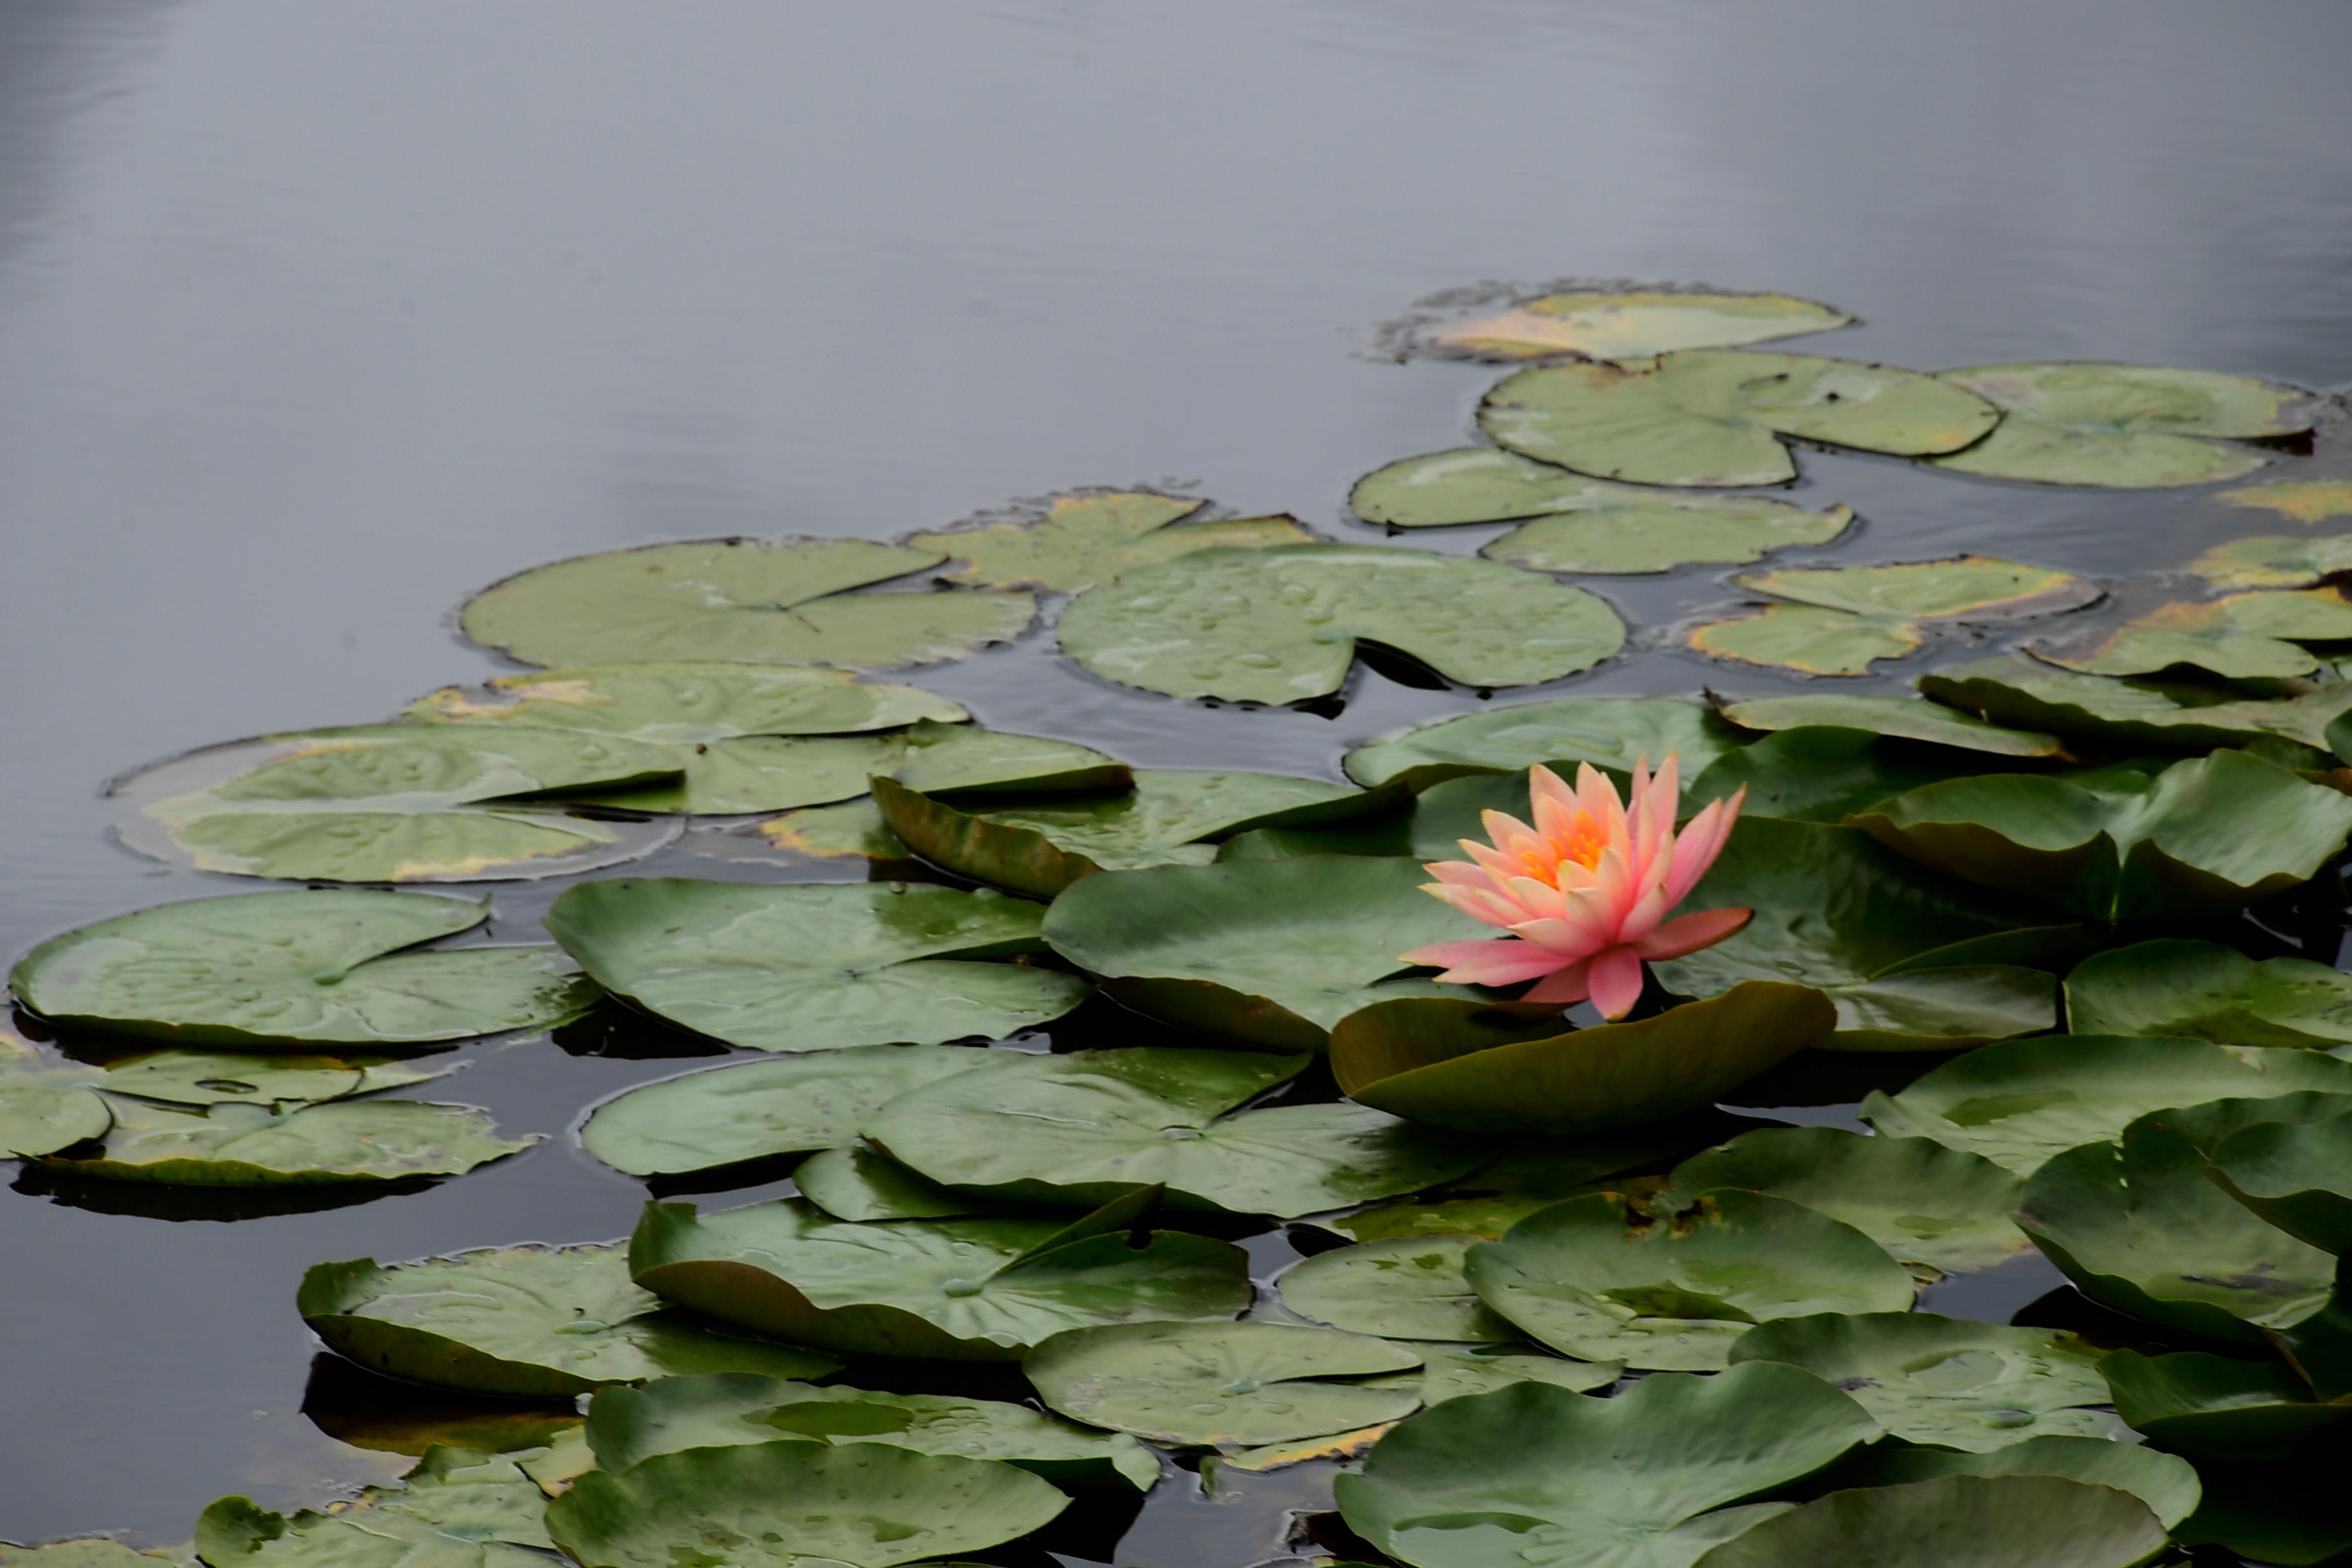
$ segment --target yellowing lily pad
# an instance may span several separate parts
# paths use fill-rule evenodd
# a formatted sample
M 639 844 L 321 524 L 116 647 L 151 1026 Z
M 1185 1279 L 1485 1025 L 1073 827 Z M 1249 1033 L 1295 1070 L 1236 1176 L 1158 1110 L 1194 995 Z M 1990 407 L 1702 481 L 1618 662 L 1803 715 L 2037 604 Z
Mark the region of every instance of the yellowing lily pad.
M 2166 367 L 2057 363 L 1980 366 L 1941 373 L 1938 379 L 1985 399 L 2003 411 L 2001 424 L 1977 447 L 1934 459 L 1937 467 L 1975 475 L 2045 483 L 2142 488 L 2191 484 L 2235 478 L 2265 465 L 2262 453 L 2197 437 L 2264 437 L 2309 430 L 2317 401 L 2305 392 L 2248 377 Z
M 1735 294 L 1656 290 L 1622 291 L 1573 290 L 1543 295 L 1494 313 L 1428 328 L 1419 335 L 1423 342 L 1486 359 L 1517 360 L 1571 354 L 1590 359 L 1621 361 L 1688 348 L 1724 348 L 1831 330 L 1849 323 L 1854 319 L 1826 305 L 1779 294 Z
M 1142 492 L 1064 496 L 1055 499 L 1042 516 L 1026 521 L 993 521 L 973 528 L 910 535 L 909 546 L 962 559 L 969 564 L 942 575 L 949 581 L 1003 588 L 1040 588 L 1072 593 L 1112 579 L 1129 570 L 1213 546 L 1247 547 L 1307 542 L 1314 536 L 1287 515 L 1183 521 L 1204 506 L 1202 500 Z
M 2229 679 L 2284 679 L 2307 675 L 2320 668 L 2320 659 L 2299 643 L 2352 640 L 2352 605 L 2332 586 L 2299 591 L 2254 591 L 2212 600 L 2164 605 L 2089 642 L 2036 644 L 2029 649 L 2038 658 L 2073 669 L 2105 677 L 2151 674 L 2177 666 L 2192 667 Z
M 2240 588 L 2304 587 L 2352 570 L 2352 534 L 2309 538 L 2291 536 L 2253 536 L 2212 548 L 2189 563 L 2188 570 L 2222 586 Z
M 2269 510 L 2303 523 L 2315 523 L 2333 516 L 2352 515 L 2352 480 L 2303 480 L 2275 482 L 2220 492 L 2216 499 L 2229 505 Z
M 1827 675 L 1860 675 L 1879 659 L 1900 657 L 1924 645 L 1927 626 L 2005 622 L 2077 608 L 2101 597 L 2096 586 L 2071 574 L 1981 556 L 1963 555 L 1946 560 L 1890 565 L 1778 571 L 1738 577 L 1738 584 L 1783 600 L 1748 616 L 1700 626 L 1688 634 L 1688 646 L 1714 656 Z

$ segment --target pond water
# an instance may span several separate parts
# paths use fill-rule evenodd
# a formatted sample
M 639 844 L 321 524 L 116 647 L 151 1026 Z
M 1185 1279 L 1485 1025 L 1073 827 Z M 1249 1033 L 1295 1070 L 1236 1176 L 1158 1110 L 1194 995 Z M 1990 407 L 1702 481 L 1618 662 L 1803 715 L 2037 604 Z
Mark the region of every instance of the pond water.
M 1244 513 L 1286 510 L 1333 537 L 1370 537 L 1344 510 L 1350 480 L 1388 459 L 1459 442 L 1489 368 L 1384 358 L 1378 327 L 1433 289 L 1573 274 L 1787 290 L 1861 314 L 1824 352 L 1922 367 L 2073 357 L 2187 364 L 2336 387 L 2352 353 L 2352 147 L 2341 89 L 2352 11 L 2326 0 L 2224 11 L 2184 3 L 1559 6 L 1541 0 L 855 4 L 233 0 L 12 0 L 0 9 L 0 559 L 7 697 L 0 706 L 1 949 L 131 908 L 250 885 L 160 867 L 110 843 L 101 780 L 179 750 L 276 728 L 371 721 L 498 664 L 450 631 L 451 611 L 477 585 L 543 560 L 637 542 L 737 533 L 901 534 L 1025 495 L 1085 484 L 1185 483 Z M 291 1507 L 405 1464 L 328 1435 L 389 1394 L 313 1371 L 292 1288 L 313 1261 L 625 1236 L 645 1194 L 569 1138 L 587 1105 L 684 1065 L 534 1040 L 474 1047 L 452 1093 L 550 1141 L 530 1154 L 415 1196 L 233 1223 L 95 1212 L 25 1190 L 0 1194 L 0 1539 L 108 1531 L 169 1544 L 222 1492 Z M 1079 739 L 1142 765 L 1242 766 L 1331 776 L 1349 744 L 1479 701 L 1360 670 L 1337 714 L 1194 708 L 1093 680 L 1037 635 L 915 677 L 998 729 Z M 2243 526 L 2196 494 L 2073 491 L 1956 480 L 1891 460 L 1808 454 L 1800 500 L 1852 504 L 1867 521 L 1841 563 L 1986 549 L 2095 575 L 2170 564 Z M 1279 1557 L 1284 1509 L 1326 1507 L 1328 1479 L 1312 1468 L 1265 1478 L 1226 1504 L 1163 1485 L 1142 1518 L 1066 1527 L 1062 1559 L 1170 1567 Z M 1677 619 L 1735 596 L 1706 568 L 1601 585 L 1637 630 L 1631 652 L 1562 690 L 1792 689 L 1659 645 Z M 2057 1279 L 2028 1268 L 1944 1288 L 1938 1310 L 2003 1320 Z M 654 873 L 776 878 L 775 861 L 712 858 L 708 834 L 642 865 Z M 551 889 L 498 885 L 497 931 L 529 934 Z M 1415 543 L 1466 552 L 1492 531 L 1468 529 Z M 1790 1121 L 1844 1120 L 1834 1103 L 1777 1111 Z M 1278 1234 L 1252 1243 L 1269 1268 L 1291 1254 Z M 1923 660 L 1853 689 L 1898 689 Z

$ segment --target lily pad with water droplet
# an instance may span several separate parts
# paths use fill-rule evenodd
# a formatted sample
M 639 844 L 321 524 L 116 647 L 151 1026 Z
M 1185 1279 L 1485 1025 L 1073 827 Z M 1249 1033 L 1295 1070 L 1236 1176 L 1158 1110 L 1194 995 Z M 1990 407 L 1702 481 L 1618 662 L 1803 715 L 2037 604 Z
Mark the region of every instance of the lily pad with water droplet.
M 2144 1500 L 2117 1488 L 2036 1474 L 1983 1476 L 1954 1474 L 1905 1484 L 1834 1492 L 1769 1519 L 1698 1559 L 1697 1568 L 1812 1568 L 1830 1563 L 1874 1564 L 1893 1568 L 2129 1568 L 2154 1556 L 2167 1545 L 2164 1528 Z
M 2229 1045 L 2332 1048 L 2352 1044 L 2352 978 L 2328 965 L 2294 957 L 2255 961 L 2234 948 L 2200 941 L 2166 939 L 2132 944 L 2092 956 L 2075 968 L 2065 980 L 2069 1029 L 2084 1034 L 2188 1037 Z
M 1605 697 L 1564 699 L 1491 707 L 1391 733 L 1351 750 L 1344 762 L 1349 776 L 1370 788 L 1395 781 L 1418 792 L 1452 778 L 1475 774 L 1518 772 L 1541 763 L 1572 777 L 1576 763 L 1586 763 L 1622 777 L 1643 757 L 1654 764 L 1676 752 L 1684 778 L 1696 778 L 1708 763 L 1738 748 L 1740 735 L 1704 704 L 1678 699 Z
M 2334 516 L 2352 514 L 2352 481 L 2339 480 L 2276 481 L 2218 493 L 2217 500 L 2232 506 L 2269 510 L 2297 521 L 2312 524 Z
M 2352 571 L 2352 536 L 2336 535 L 2317 537 L 2261 536 L 2240 539 L 2210 549 L 2189 563 L 2188 570 L 2217 584 L 2235 588 L 2292 588 L 2315 584 L 2338 574 Z
M 2275 679 L 2308 675 L 2320 668 L 2321 659 L 2300 644 L 2352 640 L 2352 605 L 2335 588 L 2252 591 L 2212 600 L 2164 605 L 2102 635 L 2034 644 L 2030 650 L 2042 660 L 2090 674 L 2119 677 L 2152 674 L 2182 666 L 2232 680 Z
M 1855 729 L 1883 736 L 1997 755 L 2042 757 L 2061 754 L 2063 746 L 2052 735 L 2002 727 L 1922 699 L 1840 694 L 1822 694 L 1748 700 L 1726 704 L 1718 710 L 1724 718 L 1743 728 L 1774 732 L 1815 726 Z
M 511 1459 L 474 1451 L 436 1446 L 407 1475 L 402 1487 L 370 1487 L 348 1503 L 288 1516 L 264 1510 L 242 1495 L 221 1498 L 205 1510 L 195 1524 L 194 1555 L 209 1568 L 353 1568 L 357 1565 L 446 1563 L 471 1568 L 528 1568 L 546 1563 L 552 1545 L 542 1522 L 545 1495 Z
M 1823 304 L 1783 295 L 1670 290 L 1612 291 L 1579 289 L 1545 294 L 1495 313 L 1426 328 L 1418 335 L 1423 343 L 1489 359 L 1516 360 L 1566 354 L 1611 361 L 1643 358 L 1674 350 L 1701 347 L 1729 347 L 1831 330 L 1850 323 L 1854 318 Z
M 1395 649 L 1452 680 L 1474 687 L 1526 686 L 1577 673 L 1615 654 L 1625 641 L 1623 623 L 1601 598 L 1539 575 L 1493 563 L 1381 546 L 1315 543 L 1258 549 L 1204 551 L 1136 571 L 1078 595 L 1064 612 L 1057 629 L 1063 649 L 1088 671 L 1116 682 L 1179 697 L 1283 704 L 1328 695 L 1343 686 L 1360 639 Z
M 341 1101 L 282 1110 L 246 1103 L 183 1107 L 109 1097 L 113 1122 L 100 1151 L 78 1156 L 69 1150 L 49 1154 L 37 1162 L 44 1170 L 76 1178 L 202 1187 L 250 1187 L 407 1182 L 457 1174 L 530 1147 L 537 1138 L 504 1139 L 486 1113 L 474 1107 L 399 1100 Z
M 838 1361 L 814 1352 L 726 1334 L 686 1313 L 669 1309 L 629 1280 L 625 1251 L 615 1245 L 559 1248 L 520 1247 L 478 1251 L 386 1267 L 366 1259 L 315 1265 L 305 1273 L 297 1299 L 302 1321 L 333 1350 L 377 1372 L 413 1382 L 522 1399 L 570 1396 L 609 1384 L 703 1373 L 757 1373 L 784 1378 L 820 1376 L 838 1368 Z
M 246 894 L 182 901 L 106 921 L 47 940 L 17 963 L 9 982 L 20 1001 L 35 1013 L 79 1026 L 184 1043 L 263 1046 L 302 1042 L 384 1046 L 432 1043 L 514 1029 L 551 1026 L 585 1010 L 599 994 L 570 961 L 551 946 L 509 946 L 407 951 L 478 925 L 488 917 L 488 903 L 428 895 L 353 889 Z
M 527 663 L 554 667 L 597 663 L 711 660 L 876 668 L 935 662 L 1020 635 L 1034 615 L 1030 594 L 992 590 L 855 592 L 944 563 L 942 553 L 845 538 L 772 541 L 727 540 L 652 545 L 572 558 L 525 571 L 482 590 L 465 605 L 460 622 L 467 637 Z
M 579 884 L 558 898 L 546 918 L 547 928 L 610 990 L 685 1027 L 751 1048 L 793 1052 L 866 1045 L 1002 1037 L 1059 1016 L 1081 1002 L 1092 987 L 1077 976 L 1030 965 L 990 961 L 1039 952 L 1042 907 L 992 892 L 893 883 L 772 886 L 666 879 L 618 879 Z
M 2309 430 L 2318 401 L 2306 392 L 2248 377 L 2179 368 L 2098 363 L 2053 363 L 1979 366 L 1940 373 L 1937 379 L 1987 400 L 2003 411 L 2000 424 L 1980 444 L 1935 460 L 1935 466 L 1969 474 L 2042 483 L 2143 488 L 2192 484 L 2235 478 L 2265 465 L 2262 453 L 2200 437 L 2267 437 Z
M 1391 1339 L 1507 1343 L 1519 1337 L 1517 1331 L 1488 1310 L 1471 1289 L 1464 1273 L 1464 1255 L 1479 1238 L 1471 1236 L 1396 1237 L 1311 1256 L 1285 1272 L 1278 1284 L 1283 1305 L 1298 1316 L 1344 1331 Z
M 1055 497 L 1040 516 L 909 536 L 909 546 L 962 559 L 968 564 L 943 575 L 947 581 L 1001 588 L 1037 588 L 1073 593 L 1113 579 L 1129 570 L 1213 547 L 1250 548 L 1311 542 L 1314 536 L 1294 519 L 1284 515 L 1187 521 L 1206 504 L 1198 500 L 1140 491 Z
M 1977 442 L 2000 420 L 2000 411 L 1974 394 L 1928 376 L 1879 364 L 1777 353 L 1692 349 L 1664 354 L 1650 369 L 1632 370 L 1603 363 L 1535 368 L 1511 375 L 1488 393 L 1478 414 L 1481 427 L 1502 447 L 1529 458 L 1605 479 L 1648 485 L 1730 487 L 1780 484 L 1796 478 L 1796 466 L 1782 437 L 1908 457 L 1950 453 Z
M 1030 1352 L 1023 1368 L 1048 1407 L 1074 1419 L 1161 1443 L 1202 1447 L 1275 1444 L 1362 1427 L 1406 1415 L 1422 1403 L 1417 1382 L 1404 1387 L 1366 1387 L 1360 1379 L 1420 1368 L 1417 1352 L 1375 1338 L 1323 1329 L 1256 1322 L 1203 1324 L 1162 1322 L 1072 1330 L 1042 1342 Z

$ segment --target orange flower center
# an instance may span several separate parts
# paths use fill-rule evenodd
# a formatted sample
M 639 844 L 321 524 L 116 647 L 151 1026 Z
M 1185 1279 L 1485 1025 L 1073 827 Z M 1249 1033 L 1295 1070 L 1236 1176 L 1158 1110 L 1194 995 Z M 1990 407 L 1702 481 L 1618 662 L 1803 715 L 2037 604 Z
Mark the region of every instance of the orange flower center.
M 1572 861 L 1590 870 L 1596 869 L 1611 841 L 1601 823 L 1585 812 L 1579 812 L 1563 838 L 1547 844 L 1542 852 L 1528 852 L 1521 857 L 1528 876 L 1549 886 L 1558 887 L 1558 868 L 1564 862 Z

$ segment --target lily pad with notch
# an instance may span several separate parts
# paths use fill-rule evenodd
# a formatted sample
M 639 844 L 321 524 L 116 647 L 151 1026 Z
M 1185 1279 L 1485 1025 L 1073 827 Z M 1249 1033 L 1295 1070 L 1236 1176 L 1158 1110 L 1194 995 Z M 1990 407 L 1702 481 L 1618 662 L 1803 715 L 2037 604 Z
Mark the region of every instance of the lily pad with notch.
M 2256 960 L 2221 943 L 2184 939 L 2158 939 L 2101 952 L 2085 960 L 2068 975 L 2065 984 L 2069 1029 L 2081 1034 L 2179 1036 L 2229 1045 L 2330 1049 L 2352 1045 L 2352 978 L 2326 964 L 2292 957 Z
M 1825 305 L 1781 294 L 1654 289 L 1627 291 L 1571 289 L 1528 299 L 1496 313 L 1427 327 L 1417 335 L 1421 343 L 1486 359 L 1517 360 L 1567 354 L 1607 362 L 1645 358 L 1674 350 L 1701 347 L 1729 347 L 1831 330 L 1851 323 L 1855 318 Z
M 334 1568 L 349 1564 L 462 1563 L 468 1568 L 527 1568 L 545 1563 L 551 1545 L 541 1518 L 547 1499 L 511 1458 L 469 1450 L 435 1446 L 408 1473 L 402 1487 L 371 1487 L 348 1502 L 288 1516 L 260 1508 L 245 1496 L 222 1497 L 206 1508 L 196 1521 L 193 1556 L 210 1568 Z
M 1344 760 L 1347 774 L 1368 788 L 1396 782 L 1417 792 L 1458 776 L 1519 772 L 1539 763 L 1572 772 L 1575 763 L 1587 763 L 1622 778 L 1644 757 L 1654 763 L 1677 752 L 1685 777 L 1696 778 L 1709 763 L 1738 748 L 1743 737 L 1706 705 L 1682 699 L 1603 697 L 1562 699 L 1488 708 L 1400 731 L 1353 749 Z
M 1937 380 L 1982 398 L 2002 410 L 2001 422 L 1979 445 L 1933 460 L 1936 467 L 1972 475 L 2052 484 L 2146 488 L 2194 484 L 2240 477 L 2263 466 L 2267 458 L 2248 447 L 2218 446 L 2214 438 L 2266 438 L 2310 430 L 2319 399 L 2297 389 L 2243 376 L 2169 367 L 2076 363 L 2046 363 L 1978 366 L 1939 373 Z
M 79 1145 L 57 1150 L 32 1162 L 48 1173 L 95 1180 L 193 1187 L 260 1187 L 409 1183 L 458 1174 L 530 1147 L 538 1138 L 503 1138 L 486 1113 L 471 1106 L 400 1100 L 347 1100 L 285 1109 L 234 1101 L 198 1108 L 109 1097 L 111 1122 L 100 1149 L 82 1153 Z
M 1020 521 L 998 519 L 973 527 L 910 535 L 910 547 L 963 559 L 965 566 L 941 574 L 946 581 L 1000 588 L 1036 588 L 1072 593 L 1111 580 L 1129 570 L 1216 547 L 1247 548 L 1307 542 L 1315 537 L 1293 518 L 1282 515 L 1231 519 L 1193 517 L 1207 504 L 1201 500 L 1144 492 L 1110 492 L 1055 497 L 1041 513 Z
M 2071 574 L 1982 556 L 1962 555 L 1944 560 L 1886 565 L 1786 570 L 1738 577 L 1737 584 L 1782 601 L 1747 616 L 1702 625 L 1687 634 L 1687 644 L 1698 651 L 1750 663 L 1785 667 L 1817 675 L 1862 675 L 1878 659 L 1900 657 L 1924 645 L 1930 626 L 2000 624 L 2079 608 L 2102 596 L 2095 585 Z

